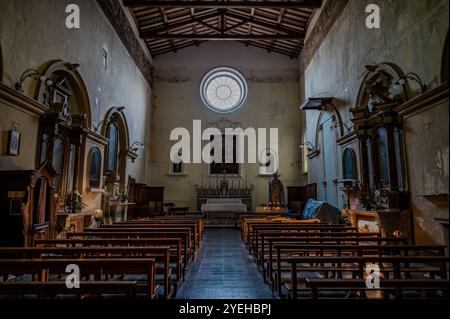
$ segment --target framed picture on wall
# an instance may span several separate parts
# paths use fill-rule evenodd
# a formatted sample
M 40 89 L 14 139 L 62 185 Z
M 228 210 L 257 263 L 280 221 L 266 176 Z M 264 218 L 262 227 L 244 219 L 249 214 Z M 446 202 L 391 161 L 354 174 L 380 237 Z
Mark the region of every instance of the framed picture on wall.
M 13 129 L 9 131 L 8 132 L 8 136 L 7 151 L 7 155 L 12 155 L 16 156 L 20 154 L 20 146 L 21 134 L 18 130 Z
M 181 160 L 179 163 L 175 163 L 171 161 L 169 161 L 169 176 L 186 176 L 185 165 Z M 181 148 L 178 152 L 178 156 L 180 157 L 182 156 L 182 152 Z

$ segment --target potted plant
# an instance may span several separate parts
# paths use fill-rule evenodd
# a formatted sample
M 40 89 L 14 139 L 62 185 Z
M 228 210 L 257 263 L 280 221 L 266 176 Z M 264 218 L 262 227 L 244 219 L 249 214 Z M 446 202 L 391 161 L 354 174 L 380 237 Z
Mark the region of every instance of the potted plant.
M 362 205 L 369 211 L 376 207 L 377 203 L 375 199 L 375 197 L 373 193 L 369 192 L 361 192 L 360 195 L 359 200 L 361 204 Z
M 73 214 L 81 212 L 82 209 L 86 207 L 82 200 L 82 196 L 77 192 L 73 192 L 66 194 L 64 204 L 65 209 L 71 213 Z

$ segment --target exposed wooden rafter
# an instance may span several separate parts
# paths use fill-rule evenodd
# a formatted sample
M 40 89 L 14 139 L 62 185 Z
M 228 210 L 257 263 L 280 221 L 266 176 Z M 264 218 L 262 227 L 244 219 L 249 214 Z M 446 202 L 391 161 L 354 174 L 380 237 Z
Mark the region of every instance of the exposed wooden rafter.
M 303 48 L 306 29 L 314 9 L 320 6 L 321 0 L 307 0 L 303 1 L 283 0 L 256 1 L 244 0 L 191 1 L 183 0 L 174 1 L 170 0 L 161 1 L 143 0 L 124 0 L 123 2 L 129 9 L 138 26 L 140 37 L 144 39 L 153 56 L 171 52 L 175 52 L 181 48 L 200 44 L 207 41 L 237 41 L 272 52 L 283 54 L 293 58 L 297 57 Z
M 220 8 L 224 9 L 229 8 L 238 8 L 242 9 L 251 8 L 293 8 L 291 9 L 307 8 L 311 9 L 320 8 L 322 0 L 314 0 L 292 1 L 283 2 L 275 1 L 263 1 L 259 2 L 253 1 L 210 1 L 168 1 L 140 0 L 123 0 L 124 6 L 129 7 L 163 8 Z

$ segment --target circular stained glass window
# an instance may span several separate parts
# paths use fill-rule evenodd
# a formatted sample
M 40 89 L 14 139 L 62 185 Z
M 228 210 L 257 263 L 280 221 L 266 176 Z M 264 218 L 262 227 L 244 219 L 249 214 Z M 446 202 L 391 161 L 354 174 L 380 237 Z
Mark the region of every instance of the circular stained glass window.
M 227 67 L 220 67 L 212 70 L 207 73 L 202 80 L 200 90 L 201 97 L 206 106 L 213 111 L 221 113 L 228 113 L 234 111 L 243 105 L 247 96 L 247 85 L 245 80 L 241 73 L 240 73 L 234 69 Z

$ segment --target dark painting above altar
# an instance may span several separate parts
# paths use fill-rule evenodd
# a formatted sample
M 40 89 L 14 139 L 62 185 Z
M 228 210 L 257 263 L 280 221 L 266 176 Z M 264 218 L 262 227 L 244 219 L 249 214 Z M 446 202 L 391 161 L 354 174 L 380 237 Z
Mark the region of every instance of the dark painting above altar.
M 236 150 L 236 145 L 237 141 L 236 136 L 233 136 L 233 148 L 226 148 L 225 141 L 225 135 L 222 135 L 222 162 L 218 163 L 212 162 L 209 166 L 209 175 L 240 175 L 240 165 L 237 161 Z M 226 163 L 225 154 L 229 153 L 233 152 L 233 163 Z M 213 141 L 215 137 L 211 135 L 211 141 Z M 212 157 L 214 151 L 212 149 Z

